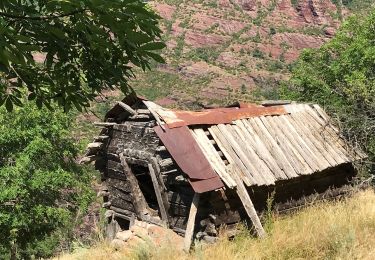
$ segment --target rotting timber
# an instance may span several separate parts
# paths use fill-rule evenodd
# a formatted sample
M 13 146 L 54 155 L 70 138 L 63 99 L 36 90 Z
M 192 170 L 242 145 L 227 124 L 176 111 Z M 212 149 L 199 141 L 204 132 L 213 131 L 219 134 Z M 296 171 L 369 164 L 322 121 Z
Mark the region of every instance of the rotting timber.
M 95 123 L 104 129 L 89 147 L 83 162 L 94 162 L 97 169 L 102 173 L 103 187 L 102 193 L 104 200 L 103 207 L 107 209 L 105 214 L 108 219 L 107 235 L 112 238 L 117 231 L 129 228 L 136 219 L 170 228 L 182 235 L 188 234 L 186 248 L 190 246 L 192 236 L 209 241 L 215 240 L 220 226 L 233 227 L 242 220 L 253 226 L 260 237 L 265 235 L 257 213 L 265 209 L 267 202 L 272 193 L 273 202 L 282 212 L 300 204 L 301 198 L 328 191 L 334 195 L 340 195 L 355 174 L 352 161 L 366 157 L 359 152 L 354 155 L 347 154 L 342 140 L 334 139 L 335 128 L 330 126 L 326 137 L 331 139 L 327 140 L 309 131 L 323 124 L 307 107 L 305 113 L 297 114 L 299 106 L 289 106 L 289 111 L 279 108 L 260 107 L 251 105 L 234 110 L 219 109 L 195 116 L 184 112 L 171 113 L 152 103 L 136 97 L 129 96 L 109 111 L 104 122 Z M 195 177 L 187 174 L 189 166 L 198 164 L 205 165 L 206 175 L 213 173 L 216 177 L 211 176 L 197 181 L 199 172 Z M 187 147 L 181 147 L 186 142 L 178 139 L 188 133 L 194 142 Z M 184 134 L 163 136 L 171 130 L 177 131 L 180 126 L 187 128 Z M 205 162 L 201 162 L 199 157 L 192 157 L 187 153 L 191 149 L 198 149 Z M 271 129 L 263 137 L 263 132 L 268 125 Z M 176 156 L 176 150 L 181 150 L 186 153 Z M 229 113 L 234 122 L 227 124 Z M 223 110 L 227 114 L 222 118 L 211 116 L 222 115 Z M 311 121 L 304 126 L 302 119 Z M 246 175 L 247 169 L 251 173 Z M 168 126 L 174 127 L 168 130 Z

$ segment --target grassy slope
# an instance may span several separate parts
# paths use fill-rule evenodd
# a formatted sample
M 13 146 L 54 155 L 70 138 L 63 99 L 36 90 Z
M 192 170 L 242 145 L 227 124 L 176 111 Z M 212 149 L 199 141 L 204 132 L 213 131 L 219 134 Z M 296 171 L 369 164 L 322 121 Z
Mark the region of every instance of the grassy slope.
M 341 201 L 320 203 L 288 216 L 273 216 L 268 226 L 269 236 L 263 240 L 252 238 L 245 231 L 233 241 L 229 241 L 223 238 L 217 244 L 207 247 L 198 245 L 196 249 L 189 254 L 184 254 L 173 249 L 173 245 L 165 245 L 161 248 L 155 248 L 146 245 L 130 250 L 117 251 L 104 242 L 90 249 L 79 248 L 72 254 L 62 256 L 58 259 L 65 260 L 88 259 L 98 260 L 105 259 L 212 259 L 220 260 L 237 259 L 375 259 L 375 194 L 373 190 L 361 191 L 352 197 Z

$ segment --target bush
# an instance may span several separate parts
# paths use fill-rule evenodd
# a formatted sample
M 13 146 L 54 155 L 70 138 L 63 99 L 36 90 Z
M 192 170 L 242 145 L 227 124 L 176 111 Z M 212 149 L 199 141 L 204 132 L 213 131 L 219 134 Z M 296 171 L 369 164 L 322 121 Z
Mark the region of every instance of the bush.
M 84 210 L 91 201 L 90 180 L 89 175 L 74 162 L 79 150 L 75 142 L 70 136 L 72 117 L 61 112 L 52 112 L 46 109 L 37 109 L 36 105 L 30 103 L 25 107 L 17 109 L 11 113 L 7 113 L 4 108 L 0 110 L 0 255 L 5 258 L 16 258 L 46 257 L 51 255 L 56 247 L 64 237 L 69 236 L 69 232 L 66 228 L 71 227 L 75 213 L 79 209 Z
M 293 99 L 316 102 L 324 106 L 340 123 L 343 135 L 353 144 L 362 148 L 369 154 L 370 170 L 373 174 L 375 169 L 373 162 L 375 158 L 375 52 L 374 46 L 375 36 L 375 10 L 373 10 L 367 18 L 359 15 L 349 18 L 343 25 L 332 40 L 317 50 L 307 50 L 302 53 L 293 71 L 293 75 L 284 92 L 283 98 Z

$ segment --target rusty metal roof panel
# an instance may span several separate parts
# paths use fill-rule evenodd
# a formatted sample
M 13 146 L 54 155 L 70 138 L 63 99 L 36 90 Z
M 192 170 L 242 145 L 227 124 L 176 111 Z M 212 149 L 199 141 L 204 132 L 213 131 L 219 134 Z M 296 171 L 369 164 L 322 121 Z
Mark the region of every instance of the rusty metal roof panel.
M 246 118 L 263 116 L 272 115 L 282 115 L 288 113 L 283 106 L 266 107 L 255 105 L 249 105 L 245 107 L 220 108 L 214 109 L 209 109 L 201 111 L 179 111 L 166 109 L 159 106 L 154 106 L 154 112 L 156 112 L 168 126 L 170 128 L 193 125 L 203 125 L 224 124 L 228 124 L 235 120 Z
M 224 185 L 218 176 L 212 168 L 204 154 L 186 126 L 177 128 L 167 128 L 163 129 L 157 125 L 154 129 L 157 134 L 182 171 L 188 175 L 191 183 L 196 192 L 203 192 L 222 188 Z

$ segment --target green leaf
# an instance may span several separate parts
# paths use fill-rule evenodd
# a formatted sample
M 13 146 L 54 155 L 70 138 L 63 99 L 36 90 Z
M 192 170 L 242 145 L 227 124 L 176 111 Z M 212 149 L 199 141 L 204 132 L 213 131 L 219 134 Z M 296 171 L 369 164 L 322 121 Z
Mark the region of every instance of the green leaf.
M 146 54 L 156 61 L 160 63 L 163 63 L 164 65 L 165 61 L 160 55 L 150 52 L 146 52 Z
M 165 47 L 166 47 L 165 43 L 161 42 L 150 42 L 152 43 L 147 43 L 141 46 L 140 49 L 143 50 L 159 50 L 164 48 Z

